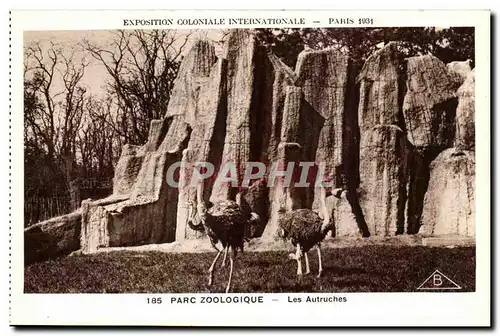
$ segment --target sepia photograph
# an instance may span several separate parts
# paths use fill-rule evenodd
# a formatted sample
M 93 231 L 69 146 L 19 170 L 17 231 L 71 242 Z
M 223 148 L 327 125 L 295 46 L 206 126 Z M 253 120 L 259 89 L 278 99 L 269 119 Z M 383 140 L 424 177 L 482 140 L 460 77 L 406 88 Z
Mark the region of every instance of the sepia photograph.
M 19 10 L 11 12 L 10 209 L 10 325 L 33 326 L 326 327 L 491 326 L 491 271 L 490 75 L 490 11 L 482 10 L 358 11 L 268 10 Z
M 288 28 L 159 30 L 25 31 L 24 36 L 24 289 L 26 293 L 214 293 L 350 292 L 475 291 L 475 27 L 371 27 L 367 28 Z

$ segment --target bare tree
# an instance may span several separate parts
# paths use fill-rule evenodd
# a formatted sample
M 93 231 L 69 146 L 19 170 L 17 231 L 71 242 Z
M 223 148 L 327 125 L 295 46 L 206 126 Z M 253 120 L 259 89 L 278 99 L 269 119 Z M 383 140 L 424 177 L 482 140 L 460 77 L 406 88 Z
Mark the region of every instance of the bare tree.
M 71 190 L 71 181 L 76 177 L 76 144 L 75 140 L 81 127 L 84 113 L 84 103 L 86 96 L 86 89 L 81 83 L 86 68 L 88 64 L 84 58 L 76 55 L 77 49 L 69 48 L 49 42 L 38 42 L 25 47 L 24 77 L 25 81 L 25 101 L 29 103 L 24 108 L 25 126 L 25 143 L 33 148 L 43 156 L 43 161 L 55 175 L 57 171 L 62 173 L 67 190 Z
M 170 96 L 171 90 L 178 71 L 184 48 L 188 42 L 191 33 L 180 35 L 176 30 L 153 30 L 149 31 L 139 30 L 128 31 L 124 30 L 112 31 L 112 37 L 107 45 L 101 46 L 85 41 L 84 46 L 94 58 L 103 64 L 111 78 L 107 85 L 108 98 L 112 103 L 112 115 L 105 118 L 106 122 L 110 123 L 112 128 L 128 143 L 135 144 L 142 144 L 146 141 L 151 120 L 164 117 Z
M 81 175 L 90 178 L 96 178 L 100 180 L 110 179 L 113 174 L 113 167 L 119 156 L 122 144 L 118 135 L 111 126 L 113 124 L 106 121 L 106 115 L 109 115 L 109 104 L 102 100 L 94 96 L 89 96 L 86 102 L 84 120 L 83 125 L 78 134 L 76 141 L 77 150 L 80 165 L 85 168 Z
M 36 195 L 40 197 L 71 196 L 73 207 L 79 206 L 82 197 L 94 197 L 81 189 L 82 180 L 109 180 L 113 175 L 113 167 L 119 156 L 123 143 L 142 144 L 146 142 L 151 120 L 164 117 L 172 89 L 184 51 L 193 33 L 165 30 L 112 31 L 109 40 L 103 44 L 91 43 L 87 40 L 75 45 L 65 45 L 44 41 L 32 43 L 25 47 L 24 79 L 25 149 L 25 173 L 27 195 Z M 108 76 L 104 92 L 93 96 L 84 85 L 85 71 L 91 63 L 84 56 L 89 55 L 93 66 L 102 64 Z

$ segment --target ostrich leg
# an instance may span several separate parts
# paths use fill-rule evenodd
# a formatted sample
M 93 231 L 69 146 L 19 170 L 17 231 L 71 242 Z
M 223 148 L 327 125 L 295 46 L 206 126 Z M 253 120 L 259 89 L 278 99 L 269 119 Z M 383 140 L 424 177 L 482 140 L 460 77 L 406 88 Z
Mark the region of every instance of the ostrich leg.
M 299 243 L 297 245 L 296 255 L 297 265 L 297 274 L 298 276 L 302 276 L 302 261 L 301 263 L 302 254 L 301 247 Z
M 220 250 L 219 249 L 216 245 L 216 243 L 214 243 L 211 239 L 211 246 L 218 252 L 222 251 Z
M 304 254 L 306 269 L 306 270 L 305 274 L 309 274 L 310 272 L 310 268 L 309 264 L 308 255 L 306 251 Z
M 319 267 L 318 276 L 317 276 L 318 278 L 321 277 L 323 269 L 322 266 L 321 248 L 320 244 L 319 243 L 317 246 L 318 258 Z
M 221 267 L 225 267 L 226 259 L 229 247 L 228 245 L 224 251 L 224 254 L 222 262 Z
M 228 293 L 230 289 L 232 277 L 233 269 L 233 253 L 231 253 L 229 257 L 230 268 L 229 277 L 228 283 L 226 289 L 226 293 Z M 232 246 L 231 249 L 233 249 Z M 229 249 L 229 246 L 228 247 Z
M 209 279 L 208 286 L 210 287 L 212 285 L 213 279 L 213 273 L 215 266 L 216 263 L 220 256 L 222 252 L 222 250 L 219 250 L 209 269 Z

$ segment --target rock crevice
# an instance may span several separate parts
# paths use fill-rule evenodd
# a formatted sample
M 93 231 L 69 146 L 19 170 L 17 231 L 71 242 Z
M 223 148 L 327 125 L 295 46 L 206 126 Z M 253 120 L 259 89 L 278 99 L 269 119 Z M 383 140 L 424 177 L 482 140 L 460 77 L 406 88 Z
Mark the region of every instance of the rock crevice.
M 336 50 L 306 51 L 299 55 L 294 71 L 259 43 L 249 30 L 234 30 L 227 38 L 224 58 L 217 58 L 212 43 L 205 41 L 198 41 L 182 61 L 163 120 L 152 120 L 148 141 L 142 146 L 124 146 L 115 170 L 113 195 L 105 199 L 84 201 L 78 214 L 45 222 L 26 229 L 25 237 L 30 247 L 38 239 L 51 242 L 33 249 L 37 251 L 29 260 L 38 260 L 37 255 L 59 255 L 78 248 L 90 253 L 102 247 L 123 246 L 179 241 L 202 237 L 187 226 L 187 205 L 195 199 L 196 188 L 191 183 L 193 165 L 198 162 L 211 162 L 214 167 L 214 176 L 205 181 L 204 199 L 208 202 L 235 198 L 238 188 L 227 183 L 218 184 L 216 178 L 227 162 L 235 164 L 240 186 L 248 161 L 262 162 L 268 169 L 261 179 L 251 181 L 244 199 L 245 206 L 259 214 L 263 221 L 256 232 L 264 239 L 275 239 L 278 230 L 277 215 L 279 209 L 318 208 L 318 191 L 314 184 L 317 176 L 332 188 L 343 188 L 342 194 L 328 197 L 327 206 L 335 223 L 334 236 L 390 236 L 406 234 L 474 236 L 474 170 L 474 71 L 465 63 L 445 64 L 431 55 L 404 58 L 398 43 L 390 42 L 369 57 L 357 76 L 349 57 Z M 290 162 L 295 162 L 294 181 L 304 172 L 300 162 L 309 162 L 308 187 L 290 187 L 291 199 L 287 199 L 285 187 L 279 183 L 268 186 L 271 165 L 279 163 L 283 167 Z

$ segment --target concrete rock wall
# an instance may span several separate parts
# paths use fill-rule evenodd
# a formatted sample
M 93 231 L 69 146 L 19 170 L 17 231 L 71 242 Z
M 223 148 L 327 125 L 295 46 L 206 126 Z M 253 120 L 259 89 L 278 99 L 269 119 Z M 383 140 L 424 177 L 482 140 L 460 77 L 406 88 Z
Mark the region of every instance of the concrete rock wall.
M 25 264 L 29 264 L 66 255 L 80 248 L 80 239 L 81 223 L 82 215 L 80 209 L 75 212 L 38 223 L 29 227 L 24 230 L 24 260 Z
M 452 146 L 455 129 L 456 99 L 456 92 L 460 84 L 450 72 L 444 63 L 434 56 L 426 55 L 427 56 L 410 57 L 407 61 L 406 83 L 407 91 L 404 98 L 403 107 L 404 121 L 409 141 L 415 146 L 419 148 L 433 147 L 446 148 Z
M 336 50 L 307 51 L 300 54 L 294 71 L 263 47 L 249 30 L 237 29 L 229 34 L 223 58 L 217 58 L 210 42 L 198 41 L 184 58 L 172 91 L 165 118 L 152 121 L 148 141 L 142 146 L 125 146 L 115 169 L 113 195 L 106 199 L 83 202 L 79 217 L 70 226 L 81 231 L 79 246 L 83 251 L 94 251 L 100 247 L 170 242 L 201 237 L 187 227 L 187 203 L 195 199 L 195 188 L 189 185 L 192 164 L 202 161 L 212 162 L 217 174 L 227 161 L 236 164 L 240 185 L 246 162 L 259 161 L 269 167 L 274 163 L 313 161 L 312 175 L 322 163 L 326 168 L 322 177 L 332 188 L 343 188 L 341 195 L 327 197 L 327 206 L 336 224 L 333 236 L 391 236 L 399 234 L 443 234 L 474 235 L 474 74 L 468 63 L 445 64 L 431 55 L 404 58 L 397 43 L 391 42 L 369 57 L 357 76 L 348 56 Z M 277 229 L 277 211 L 281 208 L 318 208 L 318 193 L 314 186 L 290 189 L 291 198 L 287 199 L 284 187 L 279 184 L 268 186 L 269 174 L 252 183 L 245 197 L 247 207 L 261 216 L 263 223 L 258 230 L 263 238 L 274 239 Z M 235 197 L 238 188 L 225 184 L 216 186 L 215 177 L 205 182 L 204 198 L 213 202 Z M 179 187 L 167 184 L 167 177 L 180 182 Z M 64 244 L 64 251 L 77 248 L 73 243 Z M 455 191 L 460 195 L 451 202 L 445 202 Z M 168 169 L 182 161 L 186 168 Z
M 115 174 L 114 184 L 122 186 L 114 189 L 115 193 L 107 199 L 85 203 L 82 207 L 83 211 L 81 241 L 81 250 L 88 252 L 94 251 L 100 247 L 135 245 L 154 243 L 173 242 L 176 236 L 179 189 L 168 185 L 167 180 L 169 167 L 182 160 L 182 151 L 187 148 L 192 130 L 198 119 L 198 100 L 203 87 L 208 83 L 212 69 L 217 61 L 213 46 L 205 41 L 198 41 L 184 59 L 172 91 L 172 95 L 164 120 L 152 120 L 148 142 L 143 147 L 124 150 L 117 166 L 118 175 Z M 178 171 L 172 174 L 173 180 L 178 181 Z
M 404 232 L 404 211 L 407 200 L 406 186 L 408 179 L 408 146 L 405 133 L 397 125 L 380 125 L 374 127 L 369 135 L 364 136 L 361 146 L 360 180 L 361 200 L 364 216 L 370 233 L 374 235 L 391 236 Z
M 406 135 L 402 128 L 403 118 L 401 111 L 401 104 L 404 93 L 403 70 L 404 62 L 396 43 L 390 43 L 367 59 L 358 77 L 358 81 L 360 85 L 360 100 L 358 108 L 358 115 L 360 134 L 360 162 L 359 166 L 360 182 L 358 193 L 364 220 L 371 235 L 391 236 L 402 232 L 404 209 L 407 197 L 404 187 L 407 182 L 407 173 L 408 149 Z
M 430 235 L 448 235 L 475 236 L 475 157 L 474 152 L 452 148 L 441 152 L 431 165 L 431 169 L 429 186 L 425 196 L 422 217 L 422 225 L 421 230 L 423 234 Z
M 222 149 L 225 132 L 226 105 L 225 100 L 226 89 L 224 79 L 226 75 L 227 65 L 225 60 L 220 59 L 213 67 L 208 80 L 201 89 L 196 110 L 196 116 L 187 149 L 183 152 L 182 162 L 185 163 L 185 167 L 181 168 L 182 172 L 179 180 L 187 185 L 179 189 L 179 196 L 177 208 L 176 240 L 182 240 L 188 238 L 199 237 L 199 233 L 192 230 L 187 227 L 187 202 L 196 200 L 196 187 L 191 184 L 192 180 L 192 167 L 198 162 L 210 162 L 219 170 L 222 159 Z M 206 183 L 204 199 L 209 200 L 214 182 L 213 178 Z
M 359 121 L 360 133 L 360 186 L 359 195 L 364 217 L 371 234 L 388 236 L 398 234 L 409 234 L 422 233 L 419 227 L 433 221 L 431 217 L 422 217 L 424 206 L 424 198 L 429 197 L 428 192 L 429 184 L 432 179 L 431 164 L 439 153 L 460 141 L 457 129 L 459 123 L 467 124 L 466 120 L 471 121 L 468 98 L 467 84 L 463 84 L 462 99 L 457 90 L 462 83 L 468 68 L 462 64 L 447 65 L 431 55 L 403 58 L 396 43 L 390 43 L 367 60 L 358 78 L 360 82 Z M 465 136 L 473 126 L 473 122 L 461 128 Z M 463 112 L 456 107 L 462 100 Z M 394 135 L 380 133 L 390 131 Z M 396 142 L 394 137 L 395 133 L 399 134 Z
M 356 80 L 360 83 L 360 96 L 358 114 L 361 137 L 362 139 L 366 131 L 370 131 L 374 126 L 381 125 L 400 125 L 402 120 L 401 109 L 402 92 L 404 84 L 401 79 L 403 63 L 403 56 L 398 52 L 397 43 L 391 42 L 368 58 Z
M 455 146 L 461 149 L 470 150 L 475 150 L 475 72 L 473 69 L 467 76 L 464 82 L 457 91 L 458 103 L 456 114 L 456 123 Z

